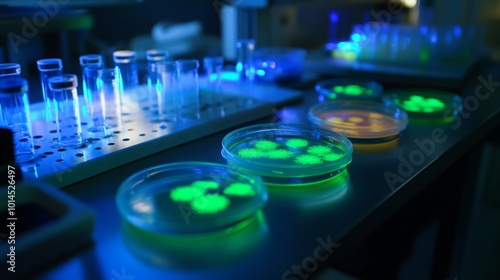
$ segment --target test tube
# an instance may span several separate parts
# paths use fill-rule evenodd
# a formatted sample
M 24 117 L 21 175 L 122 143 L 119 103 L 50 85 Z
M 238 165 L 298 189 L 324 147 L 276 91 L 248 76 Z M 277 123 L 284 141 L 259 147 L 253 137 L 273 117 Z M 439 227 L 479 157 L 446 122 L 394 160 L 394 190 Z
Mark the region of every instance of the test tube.
M 103 68 L 99 70 L 98 79 L 99 90 L 104 97 L 105 102 L 104 111 L 105 124 L 107 128 L 117 127 L 121 125 L 121 106 L 120 108 L 121 100 L 121 96 L 118 88 L 117 81 L 117 72 L 115 68 Z
M 20 78 L 21 70 L 20 64 L 16 63 L 0 63 L 0 79 L 5 79 L 16 78 L 14 79 Z
M 255 49 L 255 39 L 241 39 L 236 42 L 237 56 L 236 72 L 238 73 L 240 80 L 245 81 L 253 81 L 255 77 L 255 71 L 253 54 Z
M 79 148 L 83 147 L 82 133 L 81 124 L 79 103 L 77 91 L 78 80 L 76 75 L 72 74 L 63 74 L 48 78 L 49 90 L 50 90 L 49 97 L 53 104 L 58 135 L 56 147 L 67 148 Z
M 16 63 L 0 63 L 0 80 L 15 79 L 20 78 L 21 69 L 20 64 Z M 2 115 L 2 108 L 0 104 L 0 126 L 6 125 L 4 123 L 4 121 Z
M 204 100 L 210 107 L 223 105 L 223 94 L 221 91 L 221 77 L 224 60 L 221 56 L 206 56 L 203 60 L 203 64 L 206 75 L 207 81 L 207 92 L 205 92 Z
M 37 65 L 40 73 L 40 77 L 43 97 L 44 101 L 45 116 L 47 121 L 48 122 L 52 121 L 54 116 L 52 104 L 48 96 L 50 89 L 49 90 L 48 79 L 51 77 L 62 74 L 63 65 L 62 64 L 62 60 L 58 58 L 49 58 L 45 59 L 37 60 Z
M 117 75 L 117 80 L 120 91 L 122 95 L 122 101 L 128 103 L 132 102 L 143 101 L 146 96 L 142 96 L 142 91 L 136 91 L 139 84 L 137 61 L 136 56 L 136 52 L 128 50 L 121 50 L 113 52 L 113 59 L 118 76 Z
M 35 157 L 33 139 L 32 134 L 30 113 L 28 93 L 28 84 L 26 80 L 19 77 L 18 79 L 0 79 L 0 102 L 2 110 L 1 112 L 5 127 L 12 130 L 13 134 L 16 162 L 26 162 L 31 160 Z
M 156 69 L 156 63 L 159 62 L 166 61 L 168 57 L 168 55 L 167 51 L 161 50 L 151 49 L 153 50 L 149 50 L 146 52 L 147 64 L 147 69 L 148 73 L 146 82 L 148 86 L 152 88 L 156 87 L 157 80 Z
M 87 82 L 84 74 L 85 68 L 85 67 L 90 66 L 95 66 L 102 67 L 103 63 L 103 59 L 101 55 L 97 54 L 86 54 L 88 55 L 84 55 L 80 56 L 80 63 L 82 70 L 82 85 L 83 93 L 86 100 L 88 92 L 87 87 Z
M 158 116 L 154 120 L 154 122 L 162 123 L 171 122 L 177 120 L 177 110 L 175 101 L 178 90 L 177 69 L 175 62 L 167 61 L 157 62 L 155 67 L 157 72 L 157 83 L 156 87 L 158 104 Z
M 111 135 L 108 133 L 110 128 L 117 127 L 121 125 L 121 120 L 120 93 L 118 89 L 116 80 L 117 72 L 115 68 L 102 68 L 98 70 L 97 79 L 97 87 L 100 103 L 101 112 L 98 116 L 103 120 L 103 131 L 105 135 Z
M 177 70 L 178 86 L 178 91 L 176 97 L 176 103 L 179 118 L 183 120 L 191 120 L 200 118 L 199 93 L 198 71 L 199 65 L 199 61 L 194 59 L 188 60 L 179 60 L 175 61 Z
M 148 94 L 150 110 L 153 116 L 156 116 L 158 112 L 156 109 L 158 108 L 158 96 L 156 91 L 156 87 L 158 80 L 156 68 L 156 62 L 163 62 L 167 60 L 168 56 L 167 51 L 153 49 L 146 52 L 147 62 L 147 73 L 146 82 L 148 90 Z

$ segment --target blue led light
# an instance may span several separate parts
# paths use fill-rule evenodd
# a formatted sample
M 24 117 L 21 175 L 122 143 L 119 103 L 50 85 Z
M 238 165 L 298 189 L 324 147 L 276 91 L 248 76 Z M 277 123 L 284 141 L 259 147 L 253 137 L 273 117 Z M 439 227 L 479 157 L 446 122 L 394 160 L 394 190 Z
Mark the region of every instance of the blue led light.
M 260 69 L 258 70 L 257 70 L 256 74 L 259 76 L 265 76 L 266 72 L 264 70 Z

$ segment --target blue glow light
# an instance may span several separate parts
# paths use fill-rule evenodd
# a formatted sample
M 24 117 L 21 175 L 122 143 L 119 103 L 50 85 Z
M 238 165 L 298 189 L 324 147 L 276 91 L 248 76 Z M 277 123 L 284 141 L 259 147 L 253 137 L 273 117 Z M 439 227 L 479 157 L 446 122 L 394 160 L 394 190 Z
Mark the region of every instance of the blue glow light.
M 338 13 L 334 11 L 330 12 L 330 22 L 335 23 L 337 23 L 339 18 Z
M 361 36 L 357 33 L 355 33 L 351 35 L 351 40 L 355 42 L 359 42 L 361 40 Z
M 260 69 L 258 70 L 257 70 L 256 74 L 259 76 L 265 76 L 266 72 L 264 70 Z
M 222 80 L 231 81 L 237 81 L 239 80 L 239 76 L 238 73 L 234 72 L 222 72 L 221 77 Z

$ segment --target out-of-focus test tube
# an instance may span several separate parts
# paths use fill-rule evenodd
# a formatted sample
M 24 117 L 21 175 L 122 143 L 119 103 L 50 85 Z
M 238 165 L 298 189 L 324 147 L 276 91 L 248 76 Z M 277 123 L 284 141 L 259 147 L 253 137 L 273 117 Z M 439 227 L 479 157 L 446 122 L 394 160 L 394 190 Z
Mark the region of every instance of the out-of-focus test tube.
M 255 40 L 251 39 L 241 39 L 236 42 L 236 50 L 237 58 L 236 71 L 238 74 L 241 81 L 253 81 L 255 77 L 255 71 L 253 55 L 255 48 L 255 44 L 256 46 Z
M 156 63 L 166 61 L 168 57 L 168 55 L 167 51 L 163 50 L 151 49 L 152 50 L 147 50 L 146 54 L 147 62 L 147 71 L 148 73 L 146 82 L 148 86 L 152 88 L 156 87 L 157 80 L 156 69 Z
M 142 91 L 137 90 L 139 83 L 137 61 L 136 52 L 128 50 L 121 50 L 113 52 L 113 59 L 115 67 L 117 70 L 117 80 L 120 91 L 122 95 L 122 102 L 129 104 L 133 102 L 142 102 L 147 100 L 147 95 Z
M 116 80 L 117 72 L 115 68 L 105 68 L 90 66 L 86 70 L 86 75 L 91 76 L 92 88 L 90 88 L 92 96 L 92 104 L 91 109 L 94 126 L 89 129 L 89 131 L 102 134 L 102 136 L 107 136 L 111 135 L 110 128 L 118 127 L 121 123 L 121 119 L 120 92 L 119 92 Z
M 175 61 L 177 70 L 178 86 L 178 92 L 175 98 L 179 118 L 182 120 L 192 120 L 200 118 L 199 91 L 198 73 L 199 61 L 194 59 L 189 60 L 179 60 Z
M 21 78 L 16 79 L 0 79 L 0 100 L 2 117 L 4 121 L 4 127 L 8 128 L 12 131 L 14 136 L 15 156 L 17 162 L 26 162 L 31 160 L 35 157 L 30 114 L 28 91 L 28 84 L 26 80 Z
M 48 97 L 49 90 L 48 79 L 54 76 L 61 75 L 63 67 L 62 60 L 58 58 L 48 58 L 46 59 L 42 59 L 37 61 L 37 65 L 40 73 L 41 87 L 45 106 L 44 106 L 46 121 L 49 122 L 54 119 L 54 109 L 50 100 Z
M 85 104 L 82 104 L 82 111 L 83 115 L 89 114 L 88 113 L 88 111 L 90 107 L 88 94 L 89 94 L 88 90 L 87 81 L 85 77 L 85 68 L 88 66 L 95 66 L 102 67 L 103 63 L 103 60 L 102 55 L 98 54 L 86 54 L 88 55 L 84 55 L 80 56 L 80 62 L 82 73 L 82 89 L 85 101 Z
M 150 112 L 153 116 L 157 116 L 158 110 L 157 111 L 158 105 L 158 95 L 156 90 L 156 86 L 158 82 L 158 78 L 157 74 L 156 65 L 157 62 L 163 62 L 167 60 L 168 56 L 167 51 L 161 50 L 151 49 L 146 52 L 147 64 L 147 70 L 146 83 L 148 91 L 147 95 L 148 95 Z
M 20 64 L 16 63 L 0 63 L 0 78 L 1 80 L 14 78 L 15 79 L 20 78 L 21 70 Z
M 207 91 L 203 97 L 206 104 L 210 106 L 222 106 L 224 102 L 224 96 L 221 89 L 221 78 L 224 59 L 219 56 L 206 56 L 203 60 L 203 66 L 206 74 L 207 84 Z
M 175 62 L 168 61 L 156 62 L 157 81 L 158 81 L 156 85 L 158 110 L 157 111 L 157 116 L 154 120 L 154 122 L 160 123 L 164 126 L 166 122 L 172 122 L 177 120 L 176 96 L 178 93 L 178 89 L 177 68 Z
M 49 98 L 53 104 L 58 136 L 56 146 L 63 148 L 79 148 L 83 147 L 81 123 L 79 102 L 77 90 L 78 80 L 76 75 L 72 74 L 64 74 L 48 78 L 49 90 Z
M 100 94 L 103 96 L 104 104 L 104 111 L 103 115 L 105 120 L 105 126 L 108 128 L 120 127 L 121 123 L 121 106 L 120 108 L 121 101 L 121 97 L 117 82 L 117 73 L 116 68 L 103 68 L 99 70 L 97 83 Z
M 22 77 L 20 76 L 21 72 L 21 69 L 20 64 L 16 63 L 0 63 L 0 80 L 16 79 Z M 0 126 L 4 126 L 4 121 L 2 115 L 2 108 L 0 103 Z

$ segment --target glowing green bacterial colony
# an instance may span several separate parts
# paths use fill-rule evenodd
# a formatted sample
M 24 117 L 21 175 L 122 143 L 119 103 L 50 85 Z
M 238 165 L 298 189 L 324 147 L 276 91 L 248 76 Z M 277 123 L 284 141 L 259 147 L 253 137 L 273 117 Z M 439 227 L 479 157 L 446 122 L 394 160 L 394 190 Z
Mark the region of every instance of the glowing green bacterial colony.
M 237 153 L 239 157 L 247 159 L 258 159 L 281 160 L 293 160 L 293 162 L 302 165 L 316 165 L 337 160 L 343 157 L 342 153 L 335 152 L 332 148 L 326 145 L 311 145 L 307 140 L 298 138 L 292 138 L 285 141 L 281 141 L 259 140 L 252 144 L 246 146 L 238 151 Z
M 351 85 L 342 86 L 340 85 L 334 86 L 332 90 L 334 92 L 332 93 L 337 93 L 341 94 L 358 96 L 359 95 L 369 95 L 373 94 L 373 90 L 372 89 L 361 86 L 359 85 L 353 84 Z
M 417 95 L 412 95 L 406 100 L 401 103 L 401 101 L 397 99 L 395 101 L 402 106 L 404 110 L 414 112 L 433 113 L 439 111 L 443 111 L 445 108 L 445 103 L 440 100 L 436 98 L 425 98 L 421 96 Z
M 218 192 L 222 188 L 219 182 L 213 181 L 194 181 L 191 185 L 178 187 L 173 189 L 170 194 L 170 198 L 174 201 L 178 202 L 189 203 L 190 207 L 198 214 L 214 214 L 218 212 L 226 210 L 229 207 L 230 201 L 226 196 L 234 196 L 245 197 L 254 196 L 255 192 L 251 185 L 239 182 L 231 183 L 222 190 L 223 195 Z

